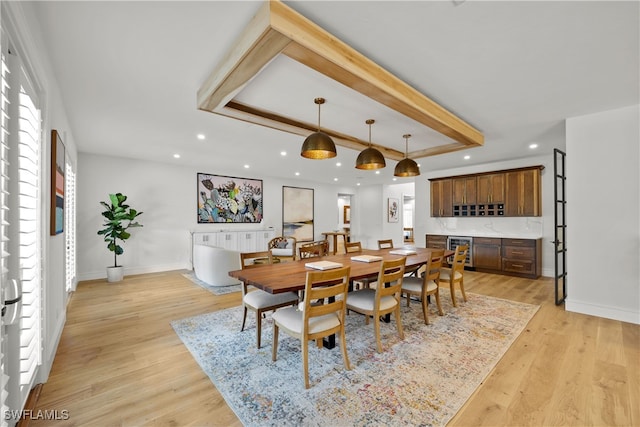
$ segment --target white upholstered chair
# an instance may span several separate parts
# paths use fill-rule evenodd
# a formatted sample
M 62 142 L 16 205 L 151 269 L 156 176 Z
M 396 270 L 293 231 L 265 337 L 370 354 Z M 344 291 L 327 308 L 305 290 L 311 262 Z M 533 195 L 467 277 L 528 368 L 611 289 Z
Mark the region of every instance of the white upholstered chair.
M 244 330 L 247 314 L 247 310 L 256 311 L 257 347 L 261 348 L 261 330 L 263 313 L 290 305 L 295 306 L 298 302 L 298 296 L 295 292 L 290 292 L 278 294 L 273 294 L 257 289 L 250 289 L 246 283 L 242 283 L 242 301 L 244 310 L 241 331 Z M 261 266 L 257 264 L 253 264 L 252 260 L 259 259 L 264 260 L 266 257 L 268 265 L 272 263 L 272 255 L 270 251 L 262 251 L 258 252 L 249 252 L 240 254 L 242 269 L 251 268 Z
M 350 266 L 324 271 L 313 271 L 307 272 L 305 288 L 305 298 L 301 304 L 302 310 L 297 307 L 289 307 L 278 310 L 272 316 L 274 323 L 274 332 L 272 354 L 272 359 L 275 363 L 277 358 L 278 338 L 279 330 L 301 340 L 302 360 L 305 388 L 309 388 L 308 341 L 317 341 L 332 334 L 338 334 L 341 341 L 340 345 L 345 368 L 349 371 L 350 367 L 346 346 L 345 333 L 345 303 L 347 294 Z M 322 304 L 311 303 L 318 300 L 328 300 Z
M 402 285 L 402 292 L 406 295 L 407 305 L 410 306 L 410 298 L 412 295 L 420 298 L 423 314 L 425 324 L 429 325 L 427 300 L 430 295 L 435 295 L 438 313 L 441 317 L 444 313 L 441 304 L 439 292 L 439 286 L 440 270 L 444 254 L 444 248 L 437 250 L 432 250 L 430 257 L 427 263 L 422 277 L 404 277 Z
M 274 258 L 283 259 L 283 258 L 292 260 L 296 260 L 297 242 L 297 238 L 290 236 L 278 236 L 270 240 L 268 244 L 268 249 L 271 251 Z
M 367 288 L 351 292 L 347 295 L 347 309 L 365 315 L 365 323 L 369 324 L 369 317 L 373 317 L 377 348 L 379 354 L 383 351 L 380 338 L 380 317 L 390 313 L 394 313 L 398 333 L 401 339 L 404 339 L 400 313 L 400 298 L 405 266 L 406 257 L 395 259 L 382 261 L 380 271 L 378 276 L 376 289 Z

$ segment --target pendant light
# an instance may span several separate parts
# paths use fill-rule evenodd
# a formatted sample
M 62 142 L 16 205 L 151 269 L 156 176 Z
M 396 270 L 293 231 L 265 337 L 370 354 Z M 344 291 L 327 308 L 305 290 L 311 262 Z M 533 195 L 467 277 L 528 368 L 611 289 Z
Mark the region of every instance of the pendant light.
M 372 147 L 371 138 L 371 125 L 376 121 L 372 119 L 368 119 L 365 123 L 369 126 L 369 147 L 364 150 L 360 152 L 357 158 L 355 167 L 358 169 L 371 170 L 384 168 L 386 165 L 385 159 L 381 152 L 376 149 Z
M 320 106 L 325 102 L 325 98 L 317 98 L 313 101 L 318 105 L 318 131 L 308 136 L 304 142 L 301 151 L 301 156 L 306 158 L 315 159 L 326 159 L 336 157 L 337 154 L 335 145 L 332 139 L 326 134 L 320 131 Z
M 399 177 L 406 177 L 419 176 L 420 172 L 419 168 L 417 164 L 414 160 L 408 158 L 408 140 L 411 136 L 410 134 L 406 134 L 402 136 L 405 138 L 405 158 L 398 163 L 395 168 L 394 172 L 394 176 Z

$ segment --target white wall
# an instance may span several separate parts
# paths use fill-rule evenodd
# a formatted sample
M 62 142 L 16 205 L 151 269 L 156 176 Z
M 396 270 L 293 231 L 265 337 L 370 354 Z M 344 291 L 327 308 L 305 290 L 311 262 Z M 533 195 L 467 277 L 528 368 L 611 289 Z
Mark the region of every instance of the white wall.
M 567 193 L 568 253 L 567 310 L 640 324 L 640 173 L 640 127 L 639 123 L 640 109 L 638 105 L 574 118 L 567 119 Z
M 554 273 L 554 245 L 550 243 L 554 240 L 554 201 L 553 156 L 549 155 L 458 168 L 425 173 L 416 179 L 415 188 L 415 245 L 425 247 L 425 234 L 440 234 L 470 236 L 490 236 L 503 237 L 542 238 L 542 276 L 552 277 Z M 531 166 L 541 165 L 545 167 L 541 172 L 542 186 L 542 217 L 504 217 L 432 218 L 430 211 L 430 185 L 429 178 L 435 178 L 492 171 Z
M 108 251 L 102 237 L 96 234 L 102 224 L 100 200 L 108 200 L 108 194 L 120 192 L 128 196 L 127 204 L 143 213 L 139 218 L 142 228 L 132 229 L 132 237 L 123 244 L 124 254 L 118 257 L 118 263 L 124 266 L 126 275 L 191 268 L 191 231 L 240 230 L 274 227 L 278 236 L 282 233 L 282 186 L 314 188 L 314 239 L 322 239 L 322 231 L 332 231 L 338 229 L 339 223 L 336 207 L 339 193 L 354 193 L 353 189 L 349 188 L 276 178 L 255 176 L 249 171 L 230 171 L 208 170 L 176 164 L 168 164 L 81 153 L 79 158 L 78 185 L 78 258 L 79 280 L 86 280 L 106 277 L 106 267 L 113 264 L 113 253 Z M 264 202 L 264 221 L 260 224 L 234 224 L 214 225 L 197 223 L 197 201 L 196 176 L 198 172 L 250 178 L 263 180 Z

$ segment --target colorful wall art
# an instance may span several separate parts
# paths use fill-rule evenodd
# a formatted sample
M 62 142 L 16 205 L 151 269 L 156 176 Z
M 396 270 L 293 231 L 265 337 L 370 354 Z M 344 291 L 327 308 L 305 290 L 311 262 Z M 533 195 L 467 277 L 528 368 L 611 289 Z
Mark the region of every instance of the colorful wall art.
M 201 173 L 197 173 L 198 208 L 197 215 L 198 223 L 260 223 L 263 218 L 263 180 L 223 176 Z

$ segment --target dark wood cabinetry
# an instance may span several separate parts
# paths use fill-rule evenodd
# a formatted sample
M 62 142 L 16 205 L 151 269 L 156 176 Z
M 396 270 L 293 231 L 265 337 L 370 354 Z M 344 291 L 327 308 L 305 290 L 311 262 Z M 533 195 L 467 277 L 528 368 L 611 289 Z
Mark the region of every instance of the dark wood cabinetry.
M 502 270 L 507 273 L 533 278 L 539 277 L 541 273 L 541 239 L 502 239 Z
M 544 166 L 531 167 L 469 175 L 431 179 L 431 217 L 472 216 L 538 216 L 542 215 L 541 198 L 541 171 Z
M 442 179 L 431 183 L 431 217 L 448 217 L 453 216 L 452 191 L 452 179 Z
M 532 278 L 534 279 L 540 277 L 542 270 L 541 245 L 542 239 L 525 239 L 485 237 L 473 237 L 472 263 L 475 270 L 484 272 Z M 442 235 L 426 234 L 426 247 L 446 249 L 448 236 Z
M 447 243 L 447 236 L 443 235 L 433 235 L 427 234 L 426 237 L 426 248 L 446 249 Z
M 510 172 L 505 173 L 506 189 L 506 199 L 505 204 L 507 216 L 541 216 L 541 210 L 540 171 L 540 169 L 530 169 Z
M 498 238 L 474 238 L 473 245 L 474 266 L 479 270 L 484 269 L 500 271 L 502 267 L 501 259 L 502 257 L 502 239 Z

